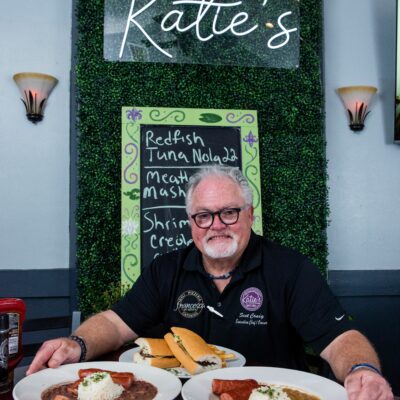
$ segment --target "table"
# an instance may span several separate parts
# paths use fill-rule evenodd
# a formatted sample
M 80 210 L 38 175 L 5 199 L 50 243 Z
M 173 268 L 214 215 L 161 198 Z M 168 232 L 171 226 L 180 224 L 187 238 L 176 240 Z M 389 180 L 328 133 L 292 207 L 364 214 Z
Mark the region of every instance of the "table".
M 102 356 L 94 361 L 117 361 L 122 353 L 136 346 L 135 344 L 128 344 L 115 351 Z M 23 378 L 28 367 L 29 366 L 23 366 L 17 367 L 14 371 L 14 384 L 16 384 L 19 380 Z M 14 400 L 11 393 L 6 395 L 0 395 L 0 400 Z M 182 400 L 181 394 L 174 400 Z M 400 396 L 395 396 L 393 400 L 400 400 Z M 187 379 L 181 379 L 182 385 Z

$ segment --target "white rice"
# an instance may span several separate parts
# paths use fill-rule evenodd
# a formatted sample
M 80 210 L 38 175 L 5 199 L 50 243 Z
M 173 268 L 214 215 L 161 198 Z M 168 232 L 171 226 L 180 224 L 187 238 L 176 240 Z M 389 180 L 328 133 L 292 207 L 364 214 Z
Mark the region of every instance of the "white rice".
M 261 386 L 261 387 L 254 389 L 251 394 L 248 400 L 290 400 L 290 399 L 286 393 L 278 386 Z
M 88 376 L 79 384 L 78 389 L 78 400 L 112 400 L 117 399 L 121 395 L 124 390 L 123 386 L 114 383 L 109 373 L 105 372 L 97 372 Z

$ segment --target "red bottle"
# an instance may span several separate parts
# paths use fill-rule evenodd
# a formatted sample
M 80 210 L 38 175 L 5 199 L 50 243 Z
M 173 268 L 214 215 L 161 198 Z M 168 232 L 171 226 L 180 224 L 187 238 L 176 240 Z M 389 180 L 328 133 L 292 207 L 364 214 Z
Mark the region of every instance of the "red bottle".
M 26 308 L 24 301 L 18 298 L 0 298 L 0 313 L 7 313 L 9 316 L 9 344 L 8 342 L 9 352 L 8 369 L 10 373 L 14 370 L 23 357 L 22 340 L 22 329 L 25 318 Z

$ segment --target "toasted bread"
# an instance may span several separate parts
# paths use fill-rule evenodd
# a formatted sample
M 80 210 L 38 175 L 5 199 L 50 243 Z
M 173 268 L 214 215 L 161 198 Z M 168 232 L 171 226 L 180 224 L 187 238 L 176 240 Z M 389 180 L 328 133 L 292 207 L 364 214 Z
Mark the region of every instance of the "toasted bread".
M 136 363 L 149 365 L 161 368 L 172 368 L 180 366 L 180 362 L 177 360 L 164 339 L 144 338 L 140 337 L 135 342 L 140 348 L 139 352 L 134 353 L 133 357 L 133 361 Z
M 220 368 L 222 367 L 222 363 L 221 359 L 198 334 L 186 328 L 172 327 L 171 330 L 173 334 L 169 333 L 164 336 L 166 342 L 175 356 L 190 374 L 197 374 L 209 370 Z

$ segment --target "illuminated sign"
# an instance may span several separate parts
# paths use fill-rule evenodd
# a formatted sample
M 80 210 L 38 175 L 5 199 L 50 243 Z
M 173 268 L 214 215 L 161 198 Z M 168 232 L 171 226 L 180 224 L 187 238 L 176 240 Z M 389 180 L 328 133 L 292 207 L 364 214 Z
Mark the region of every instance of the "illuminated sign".
M 109 61 L 180 63 L 254 66 L 276 68 L 298 68 L 299 50 L 299 19 L 298 0 L 245 0 L 241 1 L 227 0 L 105 0 L 104 25 L 104 58 Z

